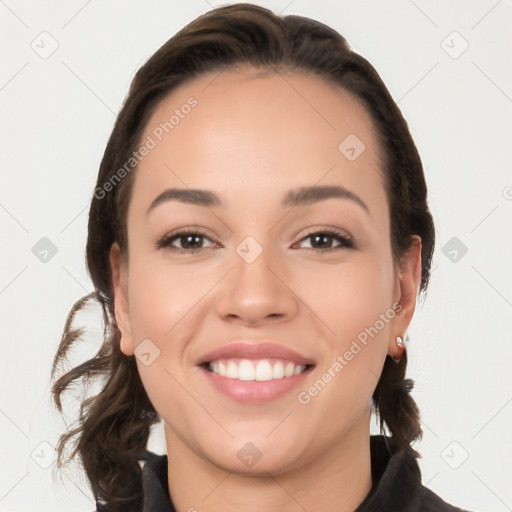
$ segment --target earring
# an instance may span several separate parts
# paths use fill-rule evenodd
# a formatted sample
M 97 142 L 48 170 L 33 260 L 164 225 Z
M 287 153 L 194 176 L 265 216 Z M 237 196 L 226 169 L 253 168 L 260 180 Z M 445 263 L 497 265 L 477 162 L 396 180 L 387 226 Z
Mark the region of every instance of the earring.
M 402 337 L 401 336 L 397 336 L 395 339 L 397 345 L 399 350 L 399 357 L 395 359 L 393 359 L 396 363 L 400 362 L 400 361 L 402 358 L 404 350 L 404 341 Z

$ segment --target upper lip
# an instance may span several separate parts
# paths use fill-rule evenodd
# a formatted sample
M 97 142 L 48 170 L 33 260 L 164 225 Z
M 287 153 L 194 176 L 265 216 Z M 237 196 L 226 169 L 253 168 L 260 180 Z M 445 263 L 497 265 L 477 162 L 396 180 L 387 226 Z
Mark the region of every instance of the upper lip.
M 243 359 L 260 359 L 275 358 L 290 361 L 298 365 L 311 365 L 315 364 L 313 360 L 304 356 L 293 350 L 284 346 L 270 342 L 262 343 L 237 342 L 213 350 L 202 356 L 196 364 L 200 365 L 220 359 L 238 358 Z

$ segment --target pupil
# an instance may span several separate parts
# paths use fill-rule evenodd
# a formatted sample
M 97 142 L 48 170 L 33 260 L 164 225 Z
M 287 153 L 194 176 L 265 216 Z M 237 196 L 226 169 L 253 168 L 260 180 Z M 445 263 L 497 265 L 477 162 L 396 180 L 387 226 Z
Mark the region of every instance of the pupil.
M 199 235 L 189 235 L 182 237 L 182 246 L 184 248 L 197 248 L 195 245 L 196 242 L 199 247 L 201 244 L 201 236 Z M 184 244 L 183 242 L 184 240 L 185 242 Z
M 330 239 L 330 236 L 320 235 L 314 235 L 315 243 L 319 240 L 323 240 L 323 244 L 321 241 L 321 245 L 324 247 L 329 247 L 330 245 L 328 240 Z

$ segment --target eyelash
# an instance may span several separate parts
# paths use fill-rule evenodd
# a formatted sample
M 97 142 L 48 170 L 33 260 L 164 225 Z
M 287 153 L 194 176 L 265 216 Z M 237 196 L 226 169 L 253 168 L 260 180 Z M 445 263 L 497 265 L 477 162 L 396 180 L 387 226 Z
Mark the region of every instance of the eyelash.
M 185 228 L 177 233 L 173 233 L 166 235 L 155 244 L 157 249 L 164 249 L 179 253 L 195 253 L 208 248 L 182 249 L 170 246 L 172 242 L 186 235 L 197 235 L 211 240 L 206 234 L 197 229 L 191 228 Z M 338 230 L 331 228 L 325 228 L 325 229 L 314 231 L 304 236 L 300 241 L 301 242 L 316 235 L 327 235 L 328 238 L 335 238 L 341 243 L 340 246 L 323 249 L 307 248 L 305 249 L 317 253 L 323 253 L 338 250 L 343 248 L 354 249 L 356 244 L 348 237 L 344 236 Z

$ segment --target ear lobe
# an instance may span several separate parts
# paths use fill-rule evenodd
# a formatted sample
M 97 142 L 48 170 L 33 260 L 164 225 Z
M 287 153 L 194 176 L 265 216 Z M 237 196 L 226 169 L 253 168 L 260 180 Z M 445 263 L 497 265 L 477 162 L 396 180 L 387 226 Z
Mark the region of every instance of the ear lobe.
M 131 330 L 131 322 L 128 296 L 127 275 L 127 264 L 123 257 L 118 243 L 114 242 L 110 251 L 110 261 L 112 281 L 112 286 L 114 297 L 114 310 L 116 323 L 121 333 L 120 349 L 125 355 L 130 356 L 134 354 L 134 345 Z
M 413 235 L 410 248 L 403 256 L 400 263 L 400 273 L 397 278 L 398 296 L 397 302 L 400 303 L 401 308 L 395 318 L 392 329 L 391 336 L 389 343 L 388 354 L 394 358 L 398 357 L 400 350 L 397 346 L 396 341 L 397 336 L 404 338 L 408 329 L 414 313 L 416 305 L 416 300 L 421 282 L 422 271 L 421 256 L 421 251 L 422 247 L 421 238 L 417 235 Z

